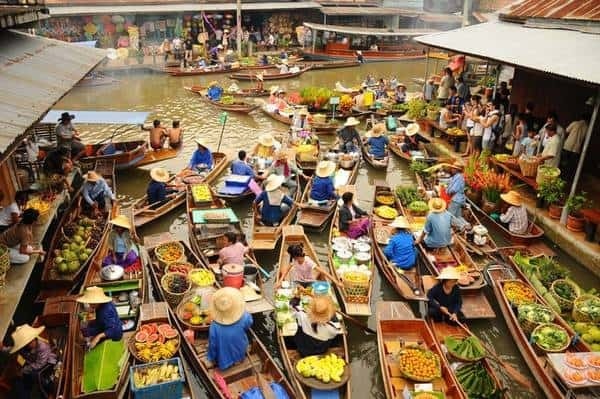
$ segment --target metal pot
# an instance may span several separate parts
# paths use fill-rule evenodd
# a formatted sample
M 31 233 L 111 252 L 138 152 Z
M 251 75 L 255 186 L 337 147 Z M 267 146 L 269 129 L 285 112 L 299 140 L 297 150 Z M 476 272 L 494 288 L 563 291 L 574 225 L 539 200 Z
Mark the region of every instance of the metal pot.
M 100 277 L 101 275 L 102 280 L 108 281 L 112 281 L 117 280 L 123 277 L 124 273 L 124 268 L 118 265 L 109 265 L 104 267 L 103 267 L 100 272 Z
M 353 168 L 355 164 L 355 160 L 353 159 L 340 159 L 339 166 L 344 169 L 349 169 Z
M 336 255 L 341 262 L 341 263 L 345 263 L 349 262 L 352 257 L 352 253 L 349 251 L 340 251 L 336 253 Z
M 356 259 L 357 264 L 361 265 L 365 264 L 365 265 L 370 263 L 371 257 L 370 253 L 364 252 L 357 252 L 354 256 L 355 261 Z
M 361 242 L 355 242 L 353 246 L 354 251 L 358 252 L 362 252 L 369 253 L 370 255 L 371 250 L 371 246 L 367 243 Z

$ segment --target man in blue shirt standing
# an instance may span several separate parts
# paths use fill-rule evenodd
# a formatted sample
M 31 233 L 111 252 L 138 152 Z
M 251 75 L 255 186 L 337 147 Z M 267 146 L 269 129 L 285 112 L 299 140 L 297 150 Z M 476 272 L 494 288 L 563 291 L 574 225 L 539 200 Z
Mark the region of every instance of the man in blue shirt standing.
M 85 177 L 85 182 L 82 189 L 82 195 L 84 200 L 83 205 L 84 211 L 90 213 L 94 216 L 100 212 L 105 210 L 106 206 L 106 202 L 105 198 L 109 197 L 112 201 L 116 201 L 116 197 L 107 183 L 104 178 L 94 171 L 89 171 Z
M 439 249 L 451 245 L 452 241 L 452 226 L 459 228 L 465 227 L 457 219 L 446 210 L 446 204 L 444 200 L 440 198 L 433 198 L 428 202 L 430 212 L 428 215 L 421 235 L 416 242 L 418 244 L 422 242 L 430 249 Z
M 310 200 L 320 205 L 325 204 L 330 200 L 336 200 L 338 197 L 335 191 L 332 176 L 336 168 L 335 163 L 328 161 L 320 161 L 317 166 L 315 173 L 315 175 L 312 180 L 312 185 L 310 193 Z
M 188 166 L 189 169 L 193 170 L 204 171 L 212 169 L 213 165 L 213 158 L 211 153 L 204 141 L 200 138 L 196 138 L 195 141 L 198 147 L 194 152 Z
M 249 176 L 253 178 L 255 175 L 254 169 L 246 162 L 247 154 L 243 149 L 238 152 L 238 159 L 232 162 L 230 169 L 232 174 L 245 176 Z
M 414 267 L 416 260 L 415 240 L 411 232 L 409 231 L 410 225 L 404 216 L 399 216 L 388 226 L 395 228 L 396 232 L 390 239 L 384 250 L 385 256 L 397 267 L 403 270 L 408 270 Z
M 450 173 L 451 177 L 446 188 L 446 193 L 451 197 L 451 201 L 448 207 L 448 212 L 457 218 L 462 219 L 462 208 L 464 207 L 466 199 L 465 194 L 465 183 L 464 176 L 462 172 L 462 165 L 456 162 L 448 166 L 448 173 Z
M 385 125 L 382 123 L 377 123 L 373 128 L 367 135 L 368 139 L 367 139 L 366 143 L 369 147 L 369 153 L 376 159 L 384 159 L 386 156 L 386 150 L 389 143 L 389 139 L 383 135 L 386 129 Z

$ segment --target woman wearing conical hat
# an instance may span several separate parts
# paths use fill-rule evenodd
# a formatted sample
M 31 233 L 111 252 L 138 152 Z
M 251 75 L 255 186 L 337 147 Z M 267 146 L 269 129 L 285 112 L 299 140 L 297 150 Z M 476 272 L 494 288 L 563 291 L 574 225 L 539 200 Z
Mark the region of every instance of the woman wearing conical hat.
M 103 339 L 110 339 L 114 341 L 118 341 L 122 339 L 123 335 L 122 323 L 120 319 L 115 305 L 111 297 L 106 295 L 101 287 L 94 286 L 86 288 L 84 294 L 77 298 L 77 302 L 87 304 L 95 313 L 95 319 L 88 322 L 86 327 L 82 328 L 82 333 L 84 337 L 89 338 L 89 348 L 91 349 L 98 345 Z
M 500 221 L 505 224 L 507 224 L 510 232 L 516 234 L 525 234 L 529 226 L 529 222 L 526 208 L 523 206 L 520 194 L 517 192 L 512 190 L 507 193 L 501 194 L 500 197 L 507 205 L 503 205 L 502 209 L 505 210 L 500 216 Z
M 356 126 L 360 124 L 360 121 L 353 117 L 349 117 L 344 124 L 343 128 L 337 132 L 337 137 L 333 147 L 340 145 L 339 146 L 340 151 L 346 153 L 353 152 L 357 152 L 359 143 L 361 139 L 359 134 L 356 128 Z
M 278 226 L 295 202 L 280 189 L 285 179 L 283 176 L 272 174 L 265 179 L 264 186 L 264 191 L 257 197 L 253 203 L 254 213 L 258 215 L 262 224 L 268 226 Z
M 453 267 L 448 266 L 443 269 L 437 278 L 438 283 L 429 290 L 427 294 L 428 300 L 428 316 L 436 321 L 444 321 L 448 323 L 453 324 L 458 321 L 464 321 L 464 316 L 461 311 L 462 305 L 462 300 L 459 286 L 457 284 L 462 275 Z
M 296 317 L 298 325 L 298 329 L 294 338 L 298 351 L 302 357 L 323 354 L 335 343 L 337 337 L 343 332 L 336 315 L 335 305 L 329 296 L 315 296 L 311 301 L 308 310 L 304 311 L 299 305 L 294 307 Z
M 451 245 L 452 241 L 452 226 L 461 229 L 466 228 L 466 222 L 462 222 L 451 214 L 446 210 L 447 206 L 445 201 L 440 198 L 433 198 L 428 202 L 429 212 L 427 216 L 423 231 L 417 241 L 417 244 L 423 242 L 427 248 L 435 250 L 441 248 Z
M 103 266 L 113 265 L 113 264 L 121 266 L 126 269 L 134 269 L 140 266 L 139 255 L 131 233 L 131 224 L 129 218 L 124 215 L 119 215 L 110 221 L 112 229 L 108 241 L 108 253 L 103 262 Z
M 85 181 L 82 190 L 82 196 L 84 200 L 82 203 L 85 212 L 95 217 L 105 210 L 106 206 L 106 197 L 109 197 L 112 201 L 116 201 L 116 197 L 106 181 L 101 175 L 94 171 L 90 171 L 85 176 Z

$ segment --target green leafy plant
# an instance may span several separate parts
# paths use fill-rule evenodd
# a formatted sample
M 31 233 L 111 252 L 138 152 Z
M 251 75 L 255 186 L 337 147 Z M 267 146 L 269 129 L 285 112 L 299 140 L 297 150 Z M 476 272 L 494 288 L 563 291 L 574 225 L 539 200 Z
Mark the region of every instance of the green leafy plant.
M 586 196 L 586 192 L 583 191 L 578 194 L 571 196 L 573 197 L 568 198 L 565 205 L 569 214 L 573 216 L 578 215 L 581 210 L 585 207 L 589 206 L 590 202 Z
M 411 203 L 422 199 L 416 188 L 413 186 L 398 186 L 395 191 L 396 195 L 400 201 L 403 206 L 407 206 Z
M 564 199 L 564 191 L 566 183 L 563 179 L 556 178 L 554 179 L 549 179 L 542 182 L 538 187 L 538 197 L 542 198 L 546 203 L 551 204 L 560 204 Z
M 490 88 L 494 86 L 496 81 L 496 76 L 494 75 L 488 75 L 486 76 L 482 76 L 477 83 L 480 86 Z
M 413 213 L 420 213 L 418 214 L 426 213 L 429 209 L 429 208 L 426 202 L 419 200 L 411 202 L 408 206 L 408 209 Z
M 409 169 L 414 172 L 420 174 L 424 174 L 425 169 L 429 167 L 427 163 L 426 163 L 422 161 L 414 160 L 409 164 Z
M 410 100 L 409 99 L 408 103 L 408 117 L 412 119 L 418 119 L 425 118 L 427 114 L 427 103 L 422 99 L 418 98 L 414 98 Z
M 328 104 L 330 97 L 332 97 L 333 93 L 329 88 L 309 86 L 302 89 L 300 93 L 300 97 L 302 98 L 302 104 L 311 106 L 316 109 L 325 108 Z

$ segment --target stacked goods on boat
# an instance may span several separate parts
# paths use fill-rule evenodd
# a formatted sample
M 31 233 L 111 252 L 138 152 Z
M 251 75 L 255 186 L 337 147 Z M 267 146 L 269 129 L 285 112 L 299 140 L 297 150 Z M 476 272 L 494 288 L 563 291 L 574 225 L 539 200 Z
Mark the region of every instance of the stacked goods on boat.
M 367 236 L 362 236 L 355 240 L 340 236 L 337 229 L 333 231 L 332 246 L 334 256 L 332 257 L 336 275 L 340 277 L 343 281 L 345 297 L 348 302 L 365 303 L 369 303 L 369 290 L 373 273 L 374 265 L 372 258 L 372 251 L 370 240 Z
M 184 373 L 180 359 L 178 357 L 148 364 L 136 365 L 130 368 L 130 383 L 132 394 L 134 399 L 153 397 L 151 398 L 162 397 L 178 398 L 182 397 L 185 381 Z
M 297 330 L 297 325 L 296 320 L 289 305 L 290 301 L 294 296 L 294 290 L 288 281 L 283 281 L 280 288 L 277 289 L 274 296 L 275 300 L 276 314 L 276 320 L 278 328 L 285 334 L 283 335 L 293 336 Z
M 302 358 L 296 365 L 296 371 L 306 378 L 313 377 L 326 384 L 330 382 L 339 383 L 346 369 L 346 363 L 344 359 L 333 353 L 321 356 L 314 355 Z
M 169 323 L 147 323 L 141 325 L 136 333 L 129 343 L 129 349 L 133 356 L 139 361 L 144 363 L 155 362 L 172 358 L 178 352 L 180 344 L 179 334 L 176 329 L 172 327 Z
M 475 362 L 471 363 L 467 363 L 460 366 L 455 370 L 455 374 L 461 386 L 469 398 L 492 398 L 499 394 L 493 379 L 484 367 L 481 362 Z
M 51 271 L 52 274 L 64 275 L 71 275 L 79 271 L 82 266 L 86 265 L 88 261 L 98 244 L 102 236 L 104 227 L 106 220 L 101 216 L 94 220 L 81 215 L 77 220 L 63 227 L 62 232 L 62 237 L 53 252 L 51 261 L 54 266 Z
M 251 176 L 239 175 L 232 174 L 225 177 L 224 185 L 221 186 L 218 190 L 218 194 L 225 195 L 237 196 L 242 194 L 249 189 L 248 187 L 252 178 Z

